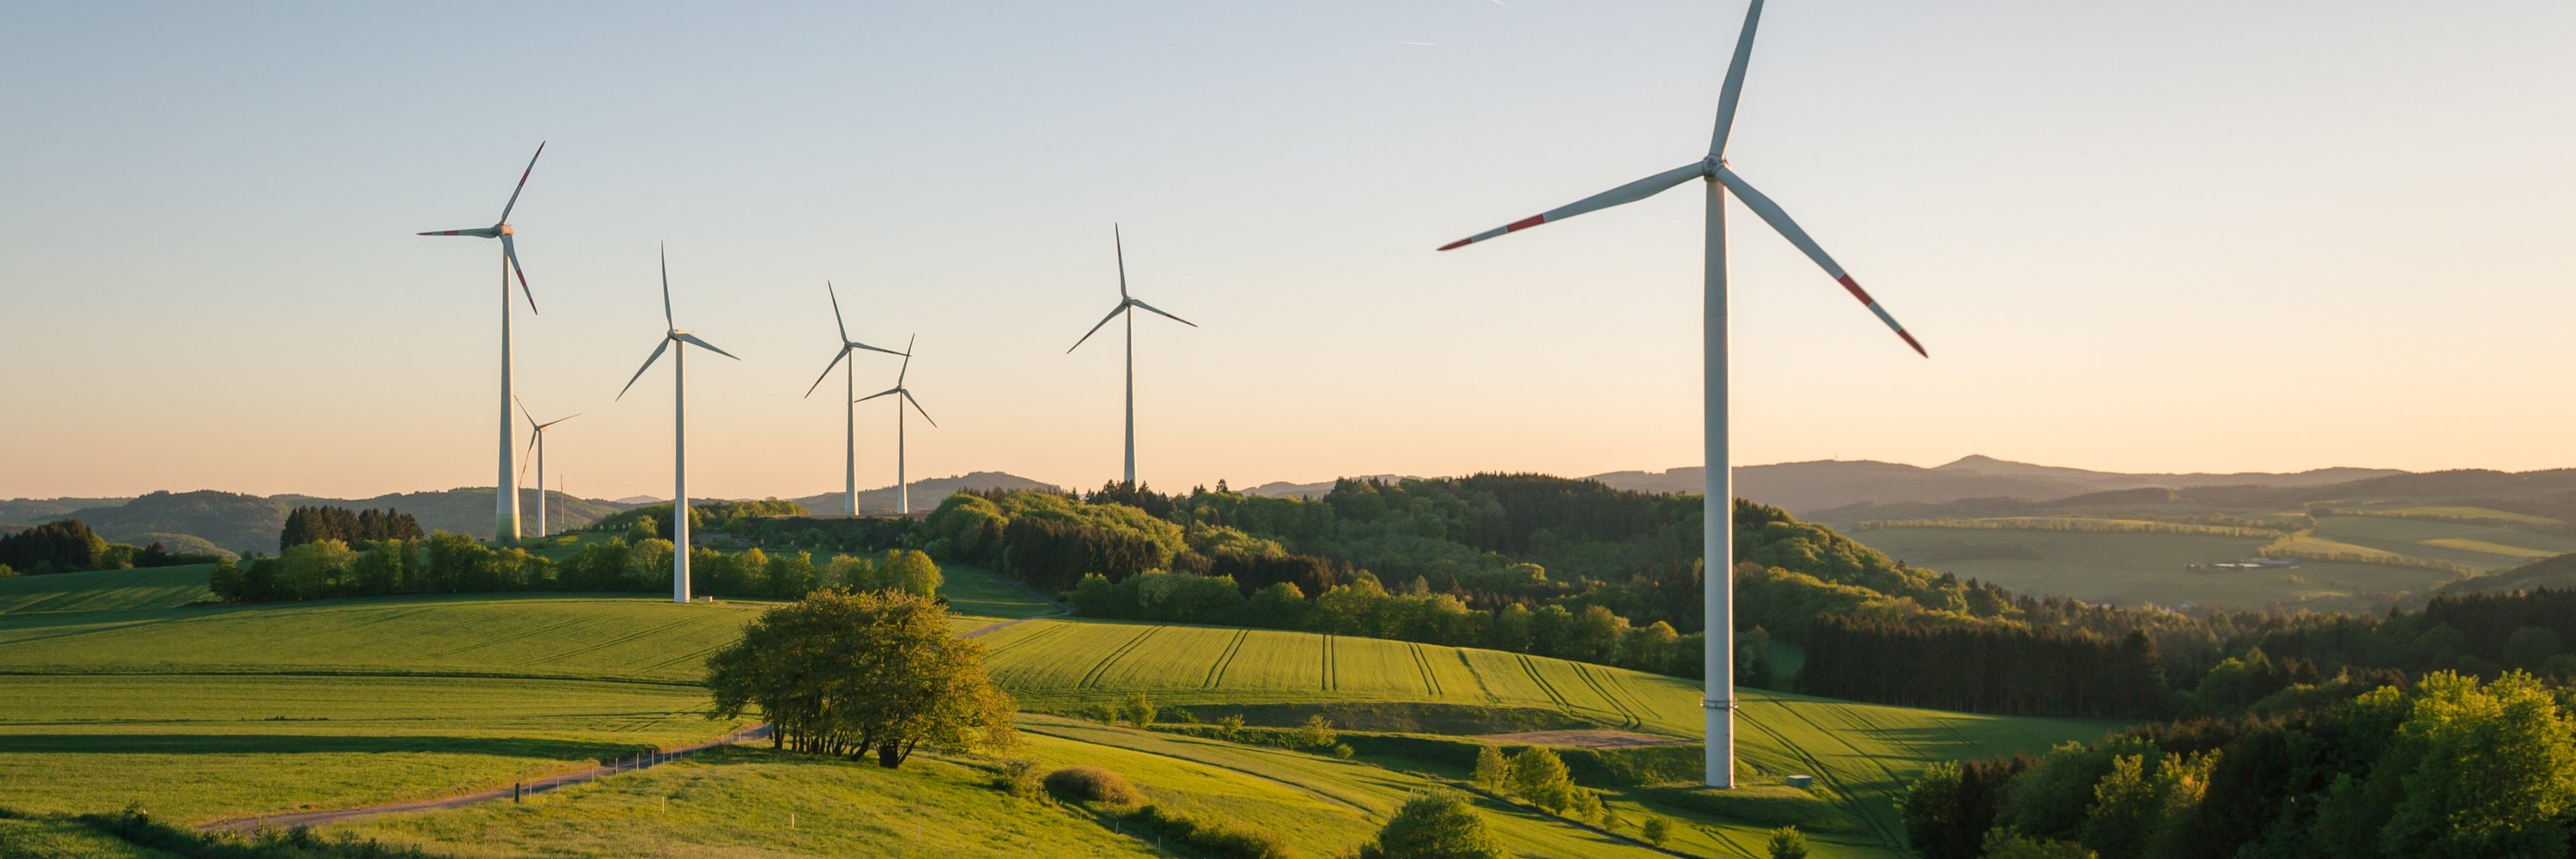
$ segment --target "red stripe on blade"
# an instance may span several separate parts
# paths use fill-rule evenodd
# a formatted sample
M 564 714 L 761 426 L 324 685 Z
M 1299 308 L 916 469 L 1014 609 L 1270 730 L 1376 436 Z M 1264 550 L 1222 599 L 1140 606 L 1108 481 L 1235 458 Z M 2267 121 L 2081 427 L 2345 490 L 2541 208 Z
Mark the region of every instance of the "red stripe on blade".
M 1535 215 L 1528 218 L 1505 225 L 1505 232 L 1516 231 L 1544 223 L 1544 215 Z
M 1900 329 L 1896 332 L 1904 341 L 1922 356 L 1928 358 L 1928 353 L 1914 337 L 1909 333 Z
M 1471 243 L 1473 239 L 1462 239 L 1442 246 L 1436 250 L 1444 251 L 1464 246 Z
M 1846 288 L 1856 298 L 1865 304 L 1874 304 L 1874 300 L 1847 274 L 1838 278 L 1838 282 Z

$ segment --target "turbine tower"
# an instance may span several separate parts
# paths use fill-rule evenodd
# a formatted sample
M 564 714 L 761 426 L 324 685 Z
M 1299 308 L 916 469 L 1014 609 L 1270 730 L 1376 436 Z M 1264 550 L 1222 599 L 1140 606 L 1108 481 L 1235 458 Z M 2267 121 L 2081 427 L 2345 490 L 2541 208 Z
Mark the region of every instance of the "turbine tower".
M 668 329 L 657 347 L 617 396 L 619 400 L 665 351 L 676 343 L 681 347 L 673 352 L 675 389 L 674 411 L 675 477 L 672 520 L 674 553 L 673 568 L 673 592 L 675 603 L 690 602 L 689 554 L 690 550 L 688 497 L 686 492 L 685 437 L 685 348 L 693 344 L 729 358 L 739 358 L 676 326 L 671 308 L 667 269 L 667 250 L 662 254 L 662 288 Z
M 498 475 L 496 481 L 496 540 L 515 541 L 520 535 L 513 455 L 513 425 L 510 419 L 513 401 L 511 356 L 510 307 L 507 297 L 511 277 L 515 272 L 533 314 L 537 312 L 515 252 L 514 229 L 508 222 L 508 217 L 544 147 L 541 142 L 495 224 L 488 227 L 420 232 L 425 236 L 468 236 L 500 239 L 502 254 L 501 370 Z
M 1123 267 L 1123 241 L 1117 225 L 1113 223 L 1113 240 L 1117 255 L 1121 300 L 1115 308 L 1071 347 L 1067 351 L 1068 355 L 1110 321 L 1122 315 L 1126 315 L 1127 343 L 1126 355 L 1125 454 L 1124 481 L 1130 489 L 1137 485 L 1135 448 L 1133 309 L 1140 308 L 1192 327 L 1196 325 L 1134 298 L 1129 294 Z
M 906 349 L 901 354 L 905 356 L 896 387 L 853 401 L 853 404 L 891 395 L 897 395 L 898 431 L 898 498 L 899 514 L 909 515 L 908 481 L 905 470 L 904 403 L 910 403 L 914 411 L 918 412 L 936 428 L 936 423 L 920 406 L 905 385 L 913 344 L 917 337 L 908 340 Z
M 855 373 L 855 360 L 849 358 L 852 351 L 863 350 L 908 356 L 907 353 L 876 347 L 850 339 L 837 304 L 837 295 L 827 280 L 827 293 L 830 297 L 842 344 L 835 356 L 808 391 L 808 399 L 834 367 L 849 359 L 845 374 L 845 500 L 847 512 L 855 517 L 859 511 L 855 474 L 855 399 L 854 377 Z
M 539 478 L 535 535 L 539 538 L 549 536 L 547 524 L 545 490 L 543 485 L 544 463 L 544 433 L 549 427 L 579 416 L 579 413 L 543 423 L 538 422 L 526 408 L 523 401 L 518 401 L 519 409 L 531 425 L 532 439 L 529 447 L 534 453 L 534 462 Z M 524 472 L 529 462 L 526 450 L 521 453 L 520 477 L 524 479 Z
M 1731 170 L 1723 156 L 1763 2 L 1752 0 L 1722 85 L 1711 146 L 1703 159 L 1440 247 L 1444 251 L 1608 207 L 1641 200 L 1695 178 L 1705 180 L 1704 333 L 1704 496 L 1705 682 L 1706 784 L 1732 788 L 1733 647 L 1731 474 L 1727 452 L 1727 309 L 1724 223 L 1725 195 L 1730 192 L 1819 266 L 1919 354 L 1927 356 L 1921 345 L 1771 200 Z

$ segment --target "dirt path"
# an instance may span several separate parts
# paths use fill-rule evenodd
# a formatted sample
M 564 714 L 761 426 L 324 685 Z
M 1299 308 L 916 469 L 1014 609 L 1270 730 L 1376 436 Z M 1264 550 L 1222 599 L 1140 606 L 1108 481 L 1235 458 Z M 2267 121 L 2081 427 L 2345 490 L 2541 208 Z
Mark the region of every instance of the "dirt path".
M 228 831 L 244 834 L 261 829 L 286 829 L 314 826 L 379 814 L 447 810 L 488 802 L 539 794 L 677 760 L 711 748 L 737 742 L 768 738 L 771 726 L 762 723 L 702 743 L 648 753 L 606 765 L 467 794 L 333 810 L 287 813 L 220 820 L 200 825 L 200 831 Z M 974 638 L 1030 620 L 1066 615 L 1070 609 L 1031 590 L 1031 594 L 1057 607 L 1053 613 L 995 622 L 961 634 L 959 638 Z

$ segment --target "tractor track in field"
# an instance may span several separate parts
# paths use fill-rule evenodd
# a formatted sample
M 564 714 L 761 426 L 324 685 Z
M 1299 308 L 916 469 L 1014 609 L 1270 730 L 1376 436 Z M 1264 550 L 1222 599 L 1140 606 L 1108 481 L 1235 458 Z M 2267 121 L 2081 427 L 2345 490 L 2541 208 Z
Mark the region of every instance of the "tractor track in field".
M 1469 658 L 1466 648 L 1453 648 L 1455 654 L 1469 675 L 1476 683 L 1486 702 L 1490 704 L 1498 704 L 1502 702 L 1501 696 L 1495 693 L 1483 674 Z
M 1335 691 L 1338 687 L 1337 669 L 1333 635 L 1328 633 L 1323 636 L 1321 644 L 1321 676 L 1319 680 L 1319 688 L 1324 691 Z
M 1435 674 L 1422 644 L 1408 642 L 1409 650 L 1424 683 L 1428 695 L 1436 700 L 1443 697 L 1443 689 Z
M 1747 725 L 1767 736 L 1797 759 L 1806 763 L 1815 778 L 1834 788 L 1835 805 L 1847 815 L 1861 821 L 1883 844 L 1892 846 L 1905 844 L 1899 835 L 1890 832 L 1881 820 L 1861 809 L 1853 794 L 1842 789 L 1844 782 L 1834 770 L 1775 728 L 1757 719 L 1737 718 L 1736 724 Z M 1738 715 L 1743 715 L 1739 708 Z
M 1512 654 L 1520 663 L 1527 675 L 1554 704 L 1561 711 L 1571 715 L 1573 710 L 1568 700 L 1550 683 L 1542 676 L 1534 661 L 1527 654 Z
M 988 657 L 1012 651 L 1034 642 L 1059 637 L 1067 630 L 1074 628 L 1069 624 L 1055 624 L 1042 627 L 1035 631 L 992 647 L 987 650 Z M 1037 618 L 1023 619 L 1032 620 Z
M 1858 794 L 1866 792 L 1876 799 L 1892 803 L 1901 798 L 1886 791 L 1865 788 L 1849 782 L 1837 771 L 1799 745 L 1792 743 L 1784 734 L 1757 720 L 1743 719 L 1771 736 L 1815 769 L 1814 776 L 1836 787 L 1835 794 L 1848 814 L 1863 821 L 1886 844 L 1892 846 L 1905 844 L 1902 833 L 1858 801 Z M 1812 729 L 1829 737 L 1852 754 L 1874 764 L 1894 782 L 1896 775 L 1872 755 L 1868 755 L 1791 707 L 1775 702 L 1772 706 Z
M 435 659 L 551 633 L 590 622 L 595 618 L 576 618 L 531 628 L 514 634 L 479 641 L 458 647 L 422 655 L 426 659 Z
M 1595 676 L 1592 667 L 1585 663 L 1570 663 L 1581 681 L 1614 709 L 1619 712 L 1623 720 L 1620 726 L 1624 729 L 1634 729 L 1643 727 L 1643 721 L 1631 708 L 1608 689 L 1600 679 Z
M 1211 666 L 1201 688 L 1206 689 L 1214 689 L 1219 687 L 1232 661 L 1238 656 L 1248 637 L 1250 629 L 1239 629 Z
M 633 641 L 648 636 L 695 622 L 698 618 L 684 618 L 663 624 L 639 630 L 620 636 L 573 649 L 549 655 L 547 661 L 560 661 Z
M 1148 627 L 1098 660 L 1077 685 L 1078 689 L 1096 688 L 1098 682 L 1117 661 L 1140 646 L 1144 642 L 1166 628 L 1158 625 Z

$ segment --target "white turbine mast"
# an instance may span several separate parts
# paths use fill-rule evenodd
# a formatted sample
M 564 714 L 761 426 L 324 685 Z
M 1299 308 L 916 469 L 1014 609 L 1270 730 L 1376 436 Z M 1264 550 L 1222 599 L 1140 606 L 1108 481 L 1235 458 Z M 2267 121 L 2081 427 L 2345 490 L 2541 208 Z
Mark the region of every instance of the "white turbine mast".
M 1111 312 L 1067 350 L 1068 355 L 1110 321 L 1126 315 L 1125 404 L 1124 483 L 1131 489 L 1137 485 L 1135 445 L 1134 374 L 1134 309 L 1142 309 L 1195 328 L 1195 324 L 1136 299 L 1129 294 L 1123 263 L 1123 240 L 1118 225 L 1113 224 L 1113 240 L 1117 259 L 1121 299 Z
M 666 350 L 677 343 L 681 348 L 673 351 L 675 391 L 674 410 L 675 477 L 672 513 L 673 541 L 673 593 L 675 603 L 690 602 L 689 554 L 690 550 L 688 497 L 686 492 L 685 393 L 685 349 L 690 345 L 696 345 L 729 358 L 740 359 L 683 329 L 678 329 L 672 312 L 665 250 L 662 255 L 661 272 L 667 331 L 656 348 L 618 395 L 619 400 Z
M 896 387 L 851 401 L 854 404 L 892 395 L 897 397 L 898 433 L 898 513 L 909 516 L 909 486 L 905 468 L 905 431 L 904 404 L 909 404 L 936 428 L 936 423 L 914 398 L 905 383 L 909 362 L 917 336 L 907 340 L 907 348 L 900 353 L 905 356 Z
M 520 535 L 514 463 L 513 424 L 510 418 L 513 401 L 511 352 L 510 303 L 507 298 L 511 278 L 515 273 L 533 314 L 537 311 L 515 252 L 514 229 L 507 220 L 545 144 L 541 142 L 496 222 L 488 227 L 420 232 L 425 236 L 467 236 L 500 239 L 502 252 L 501 291 L 501 376 L 495 535 L 498 541 L 515 541 Z
M 1716 787 L 1733 787 L 1733 734 L 1732 499 L 1727 430 L 1726 267 L 1724 227 L 1725 197 L 1728 191 L 1817 264 L 1919 354 L 1927 355 L 1922 346 L 1777 205 L 1729 168 L 1724 155 L 1763 1 L 1752 0 L 1722 85 L 1711 146 L 1705 158 L 1440 247 L 1444 251 L 1600 209 L 1644 199 L 1694 178 L 1705 180 L 1704 335 L 1705 480 L 1704 525 L 1706 784 Z
M 526 454 L 532 451 L 538 477 L 536 523 L 535 536 L 541 539 L 549 535 L 546 513 L 546 491 L 543 485 L 544 463 L 544 434 L 547 429 L 579 415 L 578 413 L 542 423 L 538 422 L 522 402 L 514 396 L 513 400 L 518 402 L 521 414 L 525 416 L 531 427 L 532 437 L 529 449 L 521 452 L 520 477 L 523 481 L 530 460 Z
M 908 352 L 899 352 L 870 345 L 851 339 L 837 304 L 837 294 L 828 280 L 826 293 L 830 297 L 841 344 L 832 360 L 809 388 L 808 399 L 833 369 L 847 360 L 849 365 L 845 369 L 845 441 L 843 451 L 845 455 L 845 509 L 852 517 L 859 514 L 859 505 L 855 469 L 855 360 L 850 357 L 852 352 L 861 350 L 908 356 Z

